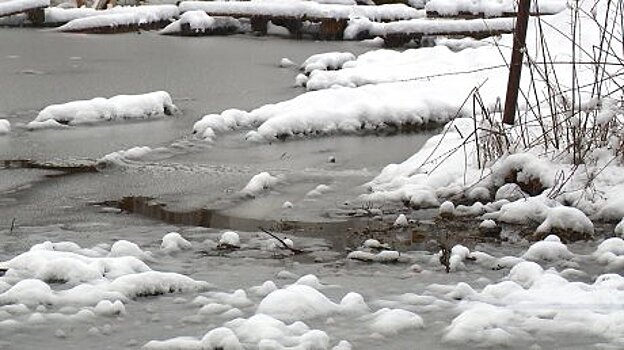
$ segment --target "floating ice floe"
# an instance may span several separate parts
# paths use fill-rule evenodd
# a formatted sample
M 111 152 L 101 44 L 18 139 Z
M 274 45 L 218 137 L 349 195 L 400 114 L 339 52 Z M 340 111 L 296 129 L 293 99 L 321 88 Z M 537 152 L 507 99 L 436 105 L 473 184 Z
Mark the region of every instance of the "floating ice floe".
M 170 24 L 159 32 L 160 34 L 173 35 L 188 35 L 192 36 L 207 35 L 215 35 L 232 34 L 241 30 L 241 24 L 237 19 L 229 17 L 213 17 L 208 15 L 203 11 L 189 11 L 184 13 L 180 17 L 180 19 Z
M 11 130 L 11 126 L 9 121 L 5 119 L 0 119 L 0 135 L 4 135 L 9 133 Z
M 178 110 L 168 93 L 163 91 L 159 91 L 140 95 L 120 95 L 109 98 L 95 98 L 91 100 L 83 100 L 48 106 L 39 112 L 38 116 L 31 122 L 27 124 L 28 128 L 33 129 L 45 127 L 86 124 L 124 120 L 133 120 L 159 118 L 176 114 Z

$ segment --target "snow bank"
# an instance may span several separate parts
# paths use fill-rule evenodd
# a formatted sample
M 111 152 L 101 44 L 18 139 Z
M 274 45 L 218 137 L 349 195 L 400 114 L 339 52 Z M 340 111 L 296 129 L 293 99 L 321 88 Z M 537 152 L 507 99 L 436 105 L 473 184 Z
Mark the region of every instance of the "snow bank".
M 272 175 L 267 172 L 262 172 L 252 177 L 252 178 L 249 182 L 240 192 L 245 195 L 250 197 L 254 197 L 267 190 L 275 186 L 281 180 L 277 177 Z
M 8 134 L 11 130 L 10 122 L 8 120 L 4 119 L 0 119 L 0 135 L 3 135 Z
M 236 1 L 218 2 L 184 1 L 179 6 L 181 12 L 198 10 L 206 12 L 211 15 L 236 16 L 280 16 L 304 18 L 311 20 L 327 18 L 338 19 L 348 19 L 355 16 L 363 17 L 379 21 L 386 21 L 424 17 L 424 12 L 401 4 L 395 4 L 376 6 L 350 6 L 331 4 L 321 4 L 310 1 L 248 1 L 240 2 Z
M 212 17 L 208 15 L 203 11 L 189 11 L 184 13 L 180 17 L 180 19 L 170 24 L 159 32 L 161 34 L 192 34 L 196 35 L 203 34 L 218 34 L 233 33 L 241 30 L 241 23 L 236 19 L 229 17 Z M 190 31 L 187 33 L 184 31 Z
M 165 21 L 169 20 L 179 15 L 178 7 L 174 5 L 145 5 L 147 6 L 126 7 L 120 6 L 104 11 L 93 16 L 88 16 L 74 19 L 56 29 L 59 31 L 68 32 L 79 32 L 102 28 L 107 28 L 124 27 L 134 25 L 141 25 Z
M 37 8 L 46 7 L 50 6 L 50 0 L 9 0 L 0 2 L 0 17 L 6 16 L 19 13 L 28 10 Z
M 160 91 L 139 95 L 120 95 L 112 97 L 108 99 L 99 97 L 91 100 L 83 100 L 48 106 L 41 111 L 35 119 L 26 126 L 33 129 L 43 126 L 75 125 L 108 121 L 114 121 L 126 119 L 147 119 L 156 118 L 173 115 L 178 111 L 177 107 L 173 104 L 171 97 L 167 92 Z
M 455 16 L 464 13 L 477 15 L 482 13 L 489 17 L 500 16 L 504 14 L 517 13 L 517 1 L 513 0 L 430 0 L 426 3 L 425 8 L 428 14 L 432 12 L 445 16 Z M 531 13 L 557 13 L 563 11 L 566 7 L 566 0 L 533 0 L 531 3 Z
M 501 202 L 493 206 L 485 205 L 483 209 L 492 212 L 485 215 L 485 219 L 494 219 L 501 222 L 527 223 L 527 219 L 538 224 L 544 222 L 553 208 L 572 203 L 588 217 L 619 220 L 624 216 L 622 196 L 624 189 L 624 173 L 620 161 L 612 162 L 604 169 L 600 166 L 615 156 L 610 146 L 597 150 L 586 163 L 577 168 L 565 150 L 548 150 L 536 144 L 543 133 L 538 123 L 531 119 L 525 125 L 530 131 L 521 131 L 519 126 L 507 129 L 505 134 L 513 140 L 508 151 L 485 163 L 476 152 L 477 134 L 481 142 L 491 134 L 481 134 L 476 127 L 486 131 L 492 127 L 488 122 L 482 122 L 478 111 L 475 120 L 457 118 L 445 127 L 441 134 L 430 139 L 420 151 L 402 163 L 389 165 L 367 185 L 372 192 L 361 199 L 377 202 L 402 202 L 416 208 L 437 206 L 445 200 L 455 198 L 470 199 L 470 192 L 479 187 L 484 195 L 497 193 Z M 310 75 L 306 85 L 307 89 L 324 89 L 338 85 L 363 87 L 373 84 L 389 89 L 399 85 L 399 80 L 416 80 L 409 88 L 413 95 L 411 99 L 446 110 L 445 106 L 428 95 L 435 91 L 440 95 L 448 96 L 445 103 L 458 96 L 470 96 L 469 89 L 484 81 L 478 91 L 486 109 L 494 110 L 506 86 L 507 74 L 503 60 L 509 58 L 512 36 L 503 34 L 498 47 L 486 46 L 454 52 L 444 47 L 426 48 L 395 53 L 387 50 L 380 50 L 362 55 L 354 61 L 348 62 L 339 71 L 316 71 Z M 570 12 L 564 11 L 559 14 L 540 18 L 552 57 L 569 57 Z M 583 36 L 576 42 L 589 54 L 599 42 L 599 30 L 590 12 L 601 18 L 605 17 L 604 1 L 595 6 L 593 1 L 581 2 L 580 22 L 583 27 Z M 590 86 L 595 79 L 591 74 L 589 65 L 584 67 L 577 76 L 580 86 Z M 523 91 L 549 91 L 540 81 L 529 88 L 529 75 L 524 74 L 521 83 Z M 554 69 L 558 78 L 569 82 L 572 76 L 571 66 L 557 65 Z M 527 51 L 533 60 L 543 61 L 540 48 L 529 38 Z M 521 191 L 513 196 L 497 191 L 508 182 L 514 182 Z M 586 232 L 591 232 L 588 221 L 578 215 L 572 215 L 580 220 L 574 224 Z M 536 31 L 537 23 L 530 23 L 528 38 L 539 37 Z M 622 111 L 614 112 L 607 106 L 604 111 L 612 120 L 618 114 L 621 119 Z M 424 93 L 415 87 L 419 78 L 427 81 Z M 608 89 L 618 96 L 619 80 L 617 84 L 609 84 Z M 580 98 L 589 100 L 592 92 L 583 90 Z M 531 105 L 546 108 L 542 101 L 530 100 Z M 463 101 L 455 101 L 455 110 L 467 114 L 460 109 Z M 519 102 L 520 112 L 527 108 L 526 102 Z M 449 78 L 446 84 L 437 86 L 437 82 Z M 584 54 L 578 60 L 593 60 Z M 537 198 L 524 201 L 525 194 Z M 554 209 L 553 216 L 566 209 Z M 357 89 L 331 89 L 332 94 L 336 91 Z M 530 140 L 521 140 L 524 132 Z M 488 149 L 489 145 L 482 145 L 482 150 Z M 513 201 L 503 205 L 502 200 Z M 483 200 L 492 200 L 486 196 Z
M 5 305 L 22 304 L 34 307 L 41 305 L 48 307 L 72 306 L 77 307 L 94 307 L 95 314 L 108 314 L 123 313 L 123 308 L 117 301 L 124 303 L 135 297 L 149 296 L 180 291 L 202 291 L 209 287 L 208 283 L 194 280 L 181 274 L 153 271 L 141 260 L 150 256 L 135 244 L 127 241 L 117 241 L 108 251 L 101 248 L 85 249 L 73 243 L 67 242 L 53 243 L 47 242 L 33 246 L 30 251 L 21 254 L 8 261 L 0 262 L 0 268 L 8 270 L 0 280 L 9 286 L 0 294 L 0 304 Z M 102 301 L 107 300 L 112 304 Z

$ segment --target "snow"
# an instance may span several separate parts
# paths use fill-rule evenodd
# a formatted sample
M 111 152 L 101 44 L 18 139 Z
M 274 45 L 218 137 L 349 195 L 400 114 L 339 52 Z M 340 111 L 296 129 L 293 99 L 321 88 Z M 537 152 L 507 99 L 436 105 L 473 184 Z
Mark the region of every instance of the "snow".
M 486 229 L 493 229 L 497 227 L 497 225 L 495 221 L 490 219 L 486 219 L 488 220 L 484 220 L 479 224 L 479 228 Z
M 614 232 L 615 234 L 620 236 L 620 237 L 624 236 L 624 216 L 621 221 L 618 223 L 614 229 Z
M 329 186 L 324 184 L 320 184 L 312 190 L 310 191 L 306 194 L 306 197 L 319 197 L 328 192 L 332 191 L 332 188 Z
M 36 8 L 46 7 L 50 6 L 50 0 L 9 0 L 0 2 L 0 17 L 18 13 L 28 10 Z
M 393 225 L 393 226 L 398 227 L 405 227 L 408 225 L 408 221 L 406 216 L 404 215 L 406 214 L 400 214 L 395 221 Z
M 314 70 L 337 70 L 342 68 L 346 62 L 352 61 L 356 59 L 355 55 L 349 52 L 328 52 L 326 53 L 316 54 L 309 57 L 303 62 L 301 66 L 301 70 L 307 75 L 311 74 Z
M 427 12 L 436 12 L 441 15 L 448 16 L 457 15 L 461 13 L 479 14 L 482 13 L 489 17 L 498 16 L 507 13 L 517 13 L 517 1 L 511 0 L 429 0 L 425 6 Z M 551 13 L 556 13 L 562 11 L 566 8 L 566 0 L 531 0 L 531 12 Z
M 559 207 L 551 208 L 548 212 L 547 216 L 543 223 L 538 226 L 537 231 L 539 233 L 550 233 L 557 229 L 565 231 L 569 230 L 578 233 L 593 235 L 594 231 L 594 226 L 590 219 L 581 211 L 579 209 L 572 207 L 561 206 Z
M 431 138 L 420 151 L 400 164 L 390 164 L 366 186 L 373 192 L 361 198 L 366 201 L 407 203 L 416 209 L 433 206 L 453 197 L 471 197 L 471 191 L 478 187 L 482 196 L 493 192 L 501 203 L 485 203 L 482 209 L 489 212 L 482 218 L 517 224 L 544 222 L 552 210 L 554 215 L 568 209 L 555 209 L 563 205 L 573 205 L 591 219 L 620 220 L 624 215 L 622 198 L 624 179 L 620 161 L 614 161 L 613 146 L 599 149 L 578 170 L 564 150 L 546 150 L 540 145 L 534 146 L 542 133 L 537 124 L 528 133 L 531 140 L 524 146 L 519 126 L 508 129 L 506 134 L 514 139 L 508 151 L 484 164 L 480 162 L 475 145 L 475 135 L 480 133 L 475 127 L 488 129 L 492 125 L 482 121 L 477 113 L 476 120 L 462 117 L 467 115 L 462 109 L 462 102 L 457 101 L 454 108 L 459 117 L 447 125 L 441 133 Z M 372 84 L 389 90 L 401 85 L 412 92 L 412 99 L 445 110 L 444 104 L 459 96 L 470 96 L 468 84 L 460 89 L 460 84 L 472 82 L 472 89 L 482 81 L 479 93 L 487 109 L 493 110 L 506 86 L 506 69 L 498 69 L 510 55 L 511 36 L 503 35 L 500 39 L 488 41 L 498 43 L 497 47 L 487 45 L 454 52 L 445 47 L 424 48 L 399 52 L 379 50 L 360 55 L 355 61 L 348 62 L 339 71 L 317 71 L 309 77 L 306 86 L 309 90 L 327 89 L 338 85 L 355 88 L 342 90 L 356 91 Z M 540 17 L 552 57 L 569 57 L 569 42 L 565 37 L 570 31 L 568 10 L 555 15 Z M 583 12 L 580 19 L 583 26 L 583 35 L 578 43 L 589 53 L 597 43 L 599 32 L 593 20 Z M 534 60 L 542 60 L 539 48 L 532 39 L 527 41 L 527 51 Z M 600 108 L 607 121 L 622 113 L 613 111 L 613 104 L 607 101 L 606 106 Z M 591 233 L 588 221 L 577 214 L 569 214 L 578 220 L 572 225 Z M 548 91 L 543 85 L 528 87 L 529 79 L 524 74 L 521 83 L 524 91 Z M 554 68 L 558 77 L 567 80 L 571 76 L 570 67 L 563 65 Z M 595 79 L 584 68 L 578 77 L 583 84 L 590 84 Z M 444 101 L 435 101 L 429 95 L 434 91 L 448 98 Z M 604 4 L 591 9 L 598 16 L 604 16 Z M 436 82 L 448 78 L 445 74 L 452 74 L 452 79 L 438 89 Z M 538 37 L 532 22 L 529 26 L 528 38 Z M 426 88 L 415 88 L 419 79 L 426 79 Z M 526 101 L 519 101 L 521 114 L 526 107 Z M 593 4 L 583 2 L 583 9 L 589 9 Z M 614 86 L 611 91 L 617 95 L 621 94 Z M 583 91 L 581 96 L 590 95 L 591 91 Z M 541 102 L 530 100 L 534 107 Z M 329 89 L 334 94 L 342 89 Z M 513 181 L 516 185 L 505 185 Z
M 288 58 L 282 58 L 280 61 L 279 66 L 283 68 L 291 67 L 296 66 L 296 63 L 295 63 L 291 60 Z
M 245 195 L 250 197 L 254 197 L 260 194 L 265 191 L 270 189 L 280 182 L 280 180 L 278 177 L 274 176 L 267 172 L 262 172 L 252 177 L 248 184 L 240 192 Z
M 216 14 L 232 16 L 249 16 L 253 15 L 299 17 L 304 17 L 311 20 L 327 18 L 336 19 L 348 19 L 355 16 L 365 17 L 373 20 L 382 21 L 415 18 L 424 16 L 424 11 L 420 11 L 402 4 L 395 4 L 375 6 L 349 6 L 333 4 L 321 4 L 310 1 L 257 1 L 239 2 L 235 1 L 219 2 L 183 1 L 179 6 L 181 12 L 200 10 L 212 15 Z
M 133 147 L 127 150 L 123 150 L 110 153 L 97 160 L 97 165 L 107 165 L 109 166 L 114 165 L 123 166 L 131 162 L 140 160 L 151 154 L 154 150 L 147 146 L 136 146 L 138 147 Z
M 420 18 L 383 23 L 374 22 L 366 18 L 352 18 L 349 22 L 344 34 L 344 39 L 353 40 L 363 37 L 385 36 L 389 34 L 404 33 L 430 35 L 447 35 L 483 32 L 490 32 L 495 33 L 500 32 L 507 33 L 512 32 L 515 26 L 515 20 L 511 18 L 479 19 L 468 20 L 454 19 L 436 19 Z
M 391 336 L 405 330 L 424 328 L 424 320 L 419 316 L 409 311 L 400 309 L 380 309 L 372 315 L 373 319 L 369 325 L 371 331 L 387 336 Z
M 173 104 L 171 97 L 166 91 L 158 91 L 140 95 L 120 95 L 112 97 L 108 99 L 100 97 L 89 100 L 74 101 L 62 104 L 51 105 L 41 110 L 35 119 L 26 126 L 32 129 L 47 126 L 54 126 L 59 124 L 68 125 L 90 124 L 108 121 L 115 121 L 127 119 L 147 119 L 158 118 L 173 115 L 178 111 L 177 107 Z
M 50 307 L 72 306 L 77 307 L 92 307 L 95 314 L 109 316 L 123 314 L 125 309 L 123 304 L 131 299 L 142 296 L 154 295 L 179 291 L 201 291 L 209 287 L 208 283 L 197 281 L 183 275 L 151 270 L 142 260 L 152 256 L 133 243 L 121 240 L 114 243 L 108 251 L 100 249 L 86 249 L 73 244 L 61 242 L 57 243 L 46 242 L 33 246 L 30 251 L 21 254 L 7 261 L 0 262 L 0 267 L 8 270 L 1 280 L 8 285 L 0 290 L 0 304 L 5 305 L 23 304 L 34 308 L 41 304 Z
M 192 249 L 192 244 L 184 238 L 177 232 L 171 232 L 163 236 L 161 246 L 160 245 L 161 250 L 167 253 L 177 252 L 178 251 Z
M 226 31 L 227 33 L 240 31 L 241 25 L 238 20 L 230 17 L 212 17 L 208 15 L 203 11 L 190 11 L 183 13 L 180 17 L 180 19 L 170 24 L 159 32 L 162 34 L 178 34 L 182 32 L 187 25 L 191 32 L 191 33 L 198 34 L 204 33 L 209 34 L 213 32 Z
M 115 7 L 93 16 L 88 16 L 74 19 L 56 29 L 59 31 L 68 32 L 77 32 L 86 31 L 99 28 L 112 28 L 124 26 L 135 25 L 165 21 L 178 16 L 179 12 L 178 7 L 174 5 L 148 5 L 142 6 Z
M 239 234 L 233 231 L 225 231 L 221 236 L 219 240 L 219 244 L 223 244 L 231 246 L 238 247 L 240 246 L 240 239 Z
M 370 252 L 357 250 L 359 251 L 352 251 L 347 255 L 347 259 L 358 260 L 368 262 L 391 263 L 399 261 L 400 257 L 400 253 L 397 251 L 385 250 L 375 254 Z
M 566 245 L 562 243 L 558 237 L 554 235 L 550 235 L 543 240 L 535 243 L 526 251 L 522 257 L 527 260 L 538 261 L 546 260 L 547 261 L 555 261 L 563 259 L 570 259 L 573 255 L 568 249 Z
M 391 247 L 387 244 L 383 244 L 378 241 L 379 240 L 373 239 L 368 239 L 363 242 L 363 247 L 369 248 L 372 249 L 388 249 Z
M 8 134 L 11 130 L 10 122 L 8 120 L 4 119 L 0 119 L 0 135 L 4 135 Z

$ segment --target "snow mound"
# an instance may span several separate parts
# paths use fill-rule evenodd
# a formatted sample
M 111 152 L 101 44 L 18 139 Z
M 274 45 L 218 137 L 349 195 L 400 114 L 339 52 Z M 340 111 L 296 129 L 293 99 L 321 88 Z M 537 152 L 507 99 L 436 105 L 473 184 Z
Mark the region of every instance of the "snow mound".
M 594 232 L 594 226 L 590 219 L 581 211 L 579 209 L 572 207 L 561 206 L 552 208 L 549 210 L 545 220 L 536 230 L 539 233 L 550 233 L 560 231 L 572 231 L 576 233 L 592 236 Z
M 422 318 L 416 314 L 406 310 L 400 309 L 388 309 L 384 308 L 379 310 L 372 315 L 373 319 L 368 326 L 371 331 L 387 336 L 391 336 L 405 330 L 424 328 L 424 322 Z
M 131 162 L 139 161 L 149 155 L 155 150 L 147 146 L 137 146 L 127 150 L 123 150 L 114 152 L 107 154 L 98 160 L 96 164 L 100 166 L 114 166 L 112 165 L 122 166 L 126 165 Z
M 11 130 L 10 123 L 8 120 L 4 119 L 0 119 L 0 135 L 3 135 L 8 134 Z
M 305 74 L 310 75 L 313 71 L 320 70 L 326 71 L 327 70 L 336 70 L 341 69 L 346 62 L 352 61 L 356 59 L 355 55 L 349 52 L 328 52 L 326 53 L 316 54 L 309 57 L 305 60 L 301 66 L 301 70 L 303 70 Z
M 408 226 L 408 222 L 409 223 L 407 218 L 404 214 L 400 214 L 395 221 L 393 225 L 393 226 L 398 227 L 404 227 Z
M 235 247 L 240 247 L 240 239 L 239 234 L 233 231 L 225 231 L 221 236 L 219 240 L 219 244 L 223 245 L 227 245 Z
M 241 30 L 241 24 L 237 19 L 230 17 L 214 17 L 210 16 L 203 11 L 190 11 L 183 13 L 180 17 L 180 19 L 170 24 L 158 33 L 167 35 L 176 34 L 198 35 L 202 34 L 221 34 L 234 33 Z
M 328 316 L 339 311 L 339 305 L 335 304 L 319 291 L 307 285 L 294 284 L 283 289 L 280 289 L 270 293 L 259 303 L 256 313 L 265 314 L 283 321 L 290 322 Z
M 0 262 L 0 268 L 8 270 L 4 276 L 0 277 L 0 281 L 8 286 L 0 293 L 0 304 L 5 305 L 22 304 L 30 306 L 44 305 L 48 307 L 72 306 L 77 307 L 94 307 L 96 314 L 110 315 L 124 313 L 123 303 L 135 297 L 150 296 L 181 291 L 202 291 L 209 287 L 208 283 L 194 280 L 181 274 L 153 271 L 136 256 L 147 256 L 136 244 L 125 241 L 116 241 L 108 252 L 97 249 L 84 249 L 68 242 L 53 243 L 49 242 L 33 246 L 30 251 L 21 254 L 8 261 Z
M 565 244 L 561 243 L 561 241 L 556 235 L 549 235 L 544 240 L 534 243 L 522 256 L 522 258 L 533 261 L 548 261 L 569 260 L 575 255 L 570 252 Z
M 97 123 L 107 121 L 115 121 L 127 119 L 150 119 L 174 115 L 179 110 L 173 103 L 170 95 L 164 91 L 159 91 L 140 95 L 120 95 L 112 97 L 108 99 L 99 97 L 89 100 L 74 101 L 63 104 L 52 105 L 43 109 L 34 120 L 26 126 L 32 129 L 45 126 L 51 120 L 63 125 L 72 125 Z
M 187 250 L 192 248 L 192 244 L 181 236 L 178 232 L 171 232 L 162 237 L 161 250 L 168 253 L 176 252 L 182 250 Z
M 249 197 L 255 197 L 265 191 L 270 189 L 280 182 L 280 180 L 278 177 L 274 176 L 267 172 L 262 172 L 252 177 L 252 178 L 249 182 L 240 192 L 245 195 Z

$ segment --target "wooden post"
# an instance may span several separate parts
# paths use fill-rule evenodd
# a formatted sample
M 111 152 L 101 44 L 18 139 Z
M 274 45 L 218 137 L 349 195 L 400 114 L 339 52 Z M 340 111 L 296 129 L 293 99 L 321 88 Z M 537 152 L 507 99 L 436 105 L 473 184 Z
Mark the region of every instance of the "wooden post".
M 45 23 L 45 12 L 44 8 L 38 8 L 27 11 L 27 16 L 30 22 L 35 26 L 43 26 Z
M 512 55 L 509 76 L 503 119 L 504 124 L 513 125 L 515 121 L 515 117 L 523 59 L 526 40 L 526 34 L 528 23 L 530 4 L 531 0 L 519 0 L 516 24 L 514 35 Z

